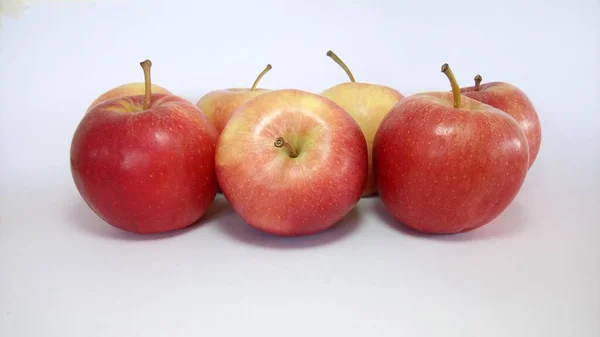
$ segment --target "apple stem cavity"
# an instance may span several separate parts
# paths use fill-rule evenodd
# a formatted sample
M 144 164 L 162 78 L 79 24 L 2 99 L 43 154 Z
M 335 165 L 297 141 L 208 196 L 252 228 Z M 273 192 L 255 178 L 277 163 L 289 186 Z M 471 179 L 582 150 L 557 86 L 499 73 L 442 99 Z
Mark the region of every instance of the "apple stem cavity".
M 482 76 L 478 74 L 474 77 L 475 84 L 474 91 L 479 91 L 480 89 L 480 85 L 482 81 Z
M 350 79 L 351 82 L 355 82 L 355 79 L 349 68 L 347 66 L 332 50 L 328 50 L 326 54 L 326 55 L 334 60 L 346 73 Z
M 442 65 L 441 70 L 448 78 L 450 82 L 452 89 L 454 101 L 454 108 L 459 108 L 461 104 L 461 97 L 460 88 L 456 79 L 450 67 L 447 63 L 446 63 Z
M 290 144 L 282 137 L 279 137 L 275 140 L 274 145 L 275 147 L 280 148 L 284 147 L 288 152 L 288 153 L 291 158 L 295 158 L 299 155 L 298 154 L 295 148 Z
M 272 69 L 272 65 L 271 64 L 267 64 L 266 68 L 259 74 L 253 83 L 250 90 L 253 91 L 255 90 L 261 78 L 268 72 Z
M 152 65 L 152 63 L 150 60 L 146 60 L 139 63 L 143 69 L 145 85 L 145 94 L 143 104 L 143 109 L 146 110 L 150 108 L 151 106 L 151 99 L 152 95 L 151 84 L 151 73 L 150 69 Z

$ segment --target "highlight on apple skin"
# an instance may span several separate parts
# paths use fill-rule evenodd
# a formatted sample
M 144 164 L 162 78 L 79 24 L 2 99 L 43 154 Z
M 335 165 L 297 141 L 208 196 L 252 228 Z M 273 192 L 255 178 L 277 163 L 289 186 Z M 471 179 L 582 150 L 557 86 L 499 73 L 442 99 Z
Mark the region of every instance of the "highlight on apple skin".
M 197 222 L 206 212 L 216 195 L 217 185 L 214 167 L 215 150 L 218 135 L 214 127 L 195 105 L 176 95 L 151 92 L 150 77 L 150 60 L 141 63 L 146 80 L 145 95 L 124 96 L 99 103 L 84 115 L 73 136 L 70 153 L 71 173 L 77 189 L 90 208 L 107 223 L 122 230 L 135 233 L 160 233 L 185 228 Z
M 449 79 L 453 88 L 452 92 L 432 92 L 415 94 L 407 97 L 394 106 L 382 122 L 375 138 L 374 147 L 374 169 L 379 188 L 379 195 L 388 212 L 401 224 L 421 232 L 436 234 L 449 234 L 469 231 L 488 224 L 507 208 L 519 192 L 528 172 L 529 154 L 527 139 L 518 122 L 508 114 L 491 106 L 460 94 L 460 89 L 448 65 L 444 64 L 442 69 Z
M 529 167 L 531 167 L 536 159 L 540 148 L 542 135 L 541 124 L 537 112 L 532 103 L 525 93 L 517 87 L 509 83 L 503 82 L 489 82 L 481 85 L 482 75 L 476 75 L 474 79 L 475 85 L 473 86 L 461 88 L 461 93 L 466 96 L 492 106 L 507 113 L 513 117 L 518 121 L 526 136 L 528 141 L 529 151 Z
M 321 95 L 330 99 L 346 110 L 359 125 L 367 141 L 369 169 L 367 183 L 363 192 L 363 196 L 369 196 L 377 194 L 377 185 L 373 174 L 372 161 L 373 141 L 378 128 L 381 122 L 390 109 L 404 97 L 400 92 L 390 87 L 376 84 L 361 82 L 357 82 L 350 70 L 347 66 L 333 51 L 329 50 L 326 55 L 333 59 L 345 71 L 351 82 L 340 83 L 321 92 Z
M 333 226 L 351 211 L 359 201 L 366 183 L 368 168 L 368 155 L 366 141 L 357 123 L 338 105 L 323 96 L 295 89 L 283 89 L 267 92 L 245 103 L 231 118 L 221 133 L 216 150 L 216 174 L 223 194 L 233 208 L 247 224 L 261 231 L 280 236 L 302 236 L 322 232 Z

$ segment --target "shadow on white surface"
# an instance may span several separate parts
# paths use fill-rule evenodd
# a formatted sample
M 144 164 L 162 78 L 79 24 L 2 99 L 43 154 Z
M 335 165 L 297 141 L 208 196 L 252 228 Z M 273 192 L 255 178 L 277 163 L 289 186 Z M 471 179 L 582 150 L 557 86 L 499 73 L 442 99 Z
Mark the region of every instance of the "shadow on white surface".
M 246 244 L 268 248 L 291 249 L 308 248 L 327 244 L 349 235 L 357 228 L 360 222 L 359 210 L 355 208 L 333 227 L 321 233 L 299 237 L 281 237 L 262 232 L 245 223 L 241 217 L 237 214 L 222 195 L 217 195 L 207 213 L 194 224 L 186 228 L 166 233 L 152 234 L 139 234 L 127 232 L 111 226 L 94 213 L 83 201 L 79 199 L 71 204 L 68 210 L 72 225 L 85 235 L 102 237 L 110 239 L 123 240 L 154 240 L 167 239 L 187 233 L 204 226 L 216 226 L 219 232 L 235 240 Z
M 306 236 L 296 237 L 282 237 L 265 233 L 254 228 L 247 224 L 235 213 L 231 209 L 231 215 L 218 220 L 219 229 L 228 236 L 243 243 L 266 248 L 281 249 L 299 249 L 308 248 L 325 245 L 342 239 L 353 233 L 358 227 L 360 223 L 360 212 L 356 207 L 341 220 L 328 230 L 320 233 Z
M 495 219 L 488 224 L 468 232 L 453 234 L 427 234 L 419 232 L 397 221 L 386 209 L 382 201 L 378 200 L 374 208 L 379 219 L 385 224 L 403 234 L 415 237 L 427 239 L 454 242 L 461 242 L 466 241 L 492 239 L 502 237 L 509 237 L 517 235 L 526 229 L 527 225 L 527 218 L 525 208 L 516 200 L 501 214 Z
M 102 237 L 111 239 L 139 241 L 146 240 L 153 240 L 166 239 L 184 234 L 194 230 L 209 222 L 214 221 L 217 216 L 230 208 L 229 204 L 223 198 L 216 198 L 205 215 L 194 224 L 186 228 L 165 233 L 151 234 L 138 234 L 124 231 L 109 225 L 92 211 L 80 197 L 78 200 L 70 205 L 69 214 L 72 220 L 71 224 L 86 235 Z

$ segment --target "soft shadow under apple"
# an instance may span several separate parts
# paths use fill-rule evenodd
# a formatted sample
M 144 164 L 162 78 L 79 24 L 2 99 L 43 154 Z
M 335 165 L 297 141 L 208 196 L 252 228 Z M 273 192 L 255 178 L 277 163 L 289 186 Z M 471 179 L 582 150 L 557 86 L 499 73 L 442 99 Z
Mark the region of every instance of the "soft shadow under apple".
M 245 223 L 240 216 L 233 212 L 227 216 L 221 217 L 218 221 L 218 225 L 221 231 L 230 237 L 244 243 L 267 248 L 280 249 L 301 249 L 325 245 L 342 239 L 348 236 L 357 229 L 360 223 L 360 214 L 357 208 L 353 208 L 342 220 L 326 231 L 316 234 L 297 237 L 282 237 L 266 233 L 258 230 Z
M 205 215 L 192 225 L 182 229 L 164 233 L 150 234 L 137 234 L 121 230 L 110 225 L 103 220 L 98 216 L 80 199 L 76 200 L 69 205 L 68 212 L 71 220 L 71 224 L 85 235 L 102 237 L 110 239 L 139 241 L 144 240 L 153 240 L 166 239 L 184 234 L 197 228 L 206 222 L 211 221 L 229 208 L 227 201 L 222 198 L 216 197 Z
M 514 236 L 525 230 L 527 223 L 527 219 L 525 209 L 516 199 L 507 209 L 491 222 L 479 228 L 466 232 L 454 234 L 428 234 L 419 232 L 406 226 L 395 219 L 387 210 L 381 200 L 378 200 L 374 208 L 380 220 L 385 224 L 403 234 L 425 239 L 455 242 L 489 239 Z

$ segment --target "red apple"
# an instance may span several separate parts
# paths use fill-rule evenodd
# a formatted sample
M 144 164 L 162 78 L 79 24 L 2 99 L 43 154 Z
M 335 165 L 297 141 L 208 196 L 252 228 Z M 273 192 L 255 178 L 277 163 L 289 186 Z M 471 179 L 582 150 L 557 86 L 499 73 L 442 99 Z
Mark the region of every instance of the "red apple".
M 475 78 L 475 86 L 461 88 L 461 93 L 466 96 L 490 105 L 509 114 L 517 120 L 521 126 L 528 140 L 529 152 L 529 167 L 532 166 L 538 154 L 541 142 L 541 127 L 538 115 L 532 103 L 525 93 L 517 87 L 511 84 L 503 82 L 491 82 L 481 85 L 482 77 L 478 74 Z
M 527 174 L 529 159 L 529 151 L 526 137 L 518 122 L 505 112 L 460 94 L 460 89 L 448 65 L 444 63 L 442 70 L 448 77 L 452 85 L 452 92 L 438 92 L 418 93 L 407 97 L 394 106 L 381 123 L 374 141 L 374 169 L 379 188 L 379 195 L 387 210 L 401 223 L 421 232 L 445 234 L 469 231 L 487 224 L 507 208 L 519 191 Z
M 151 94 L 150 72 L 151 62 L 147 60 L 141 63 L 144 69 L 146 88 L 145 95 L 125 96 L 102 102 L 91 109 L 84 115 L 73 136 L 70 155 L 72 176 L 79 193 L 92 210 L 109 224 L 126 231 L 137 233 L 156 233 L 170 231 L 190 226 L 203 216 L 215 197 L 217 186 L 214 164 L 215 149 L 218 135 L 214 127 L 195 105 L 178 96 L 162 93 Z
M 294 89 L 282 89 L 265 93 L 249 101 L 237 110 L 223 130 L 219 139 L 216 152 L 216 174 L 223 194 L 238 214 L 251 226 L 265 232 L 281 236 L 302 236 L 324 231 L 342 219 L 359 201 L 366 182 L 368 167 L 368 158 L 366 142 L 359 126 L 343 108 L 323 96 Z
M 270 90 L 256 87 L 260 80 L 272 67 L 269 63 L 264 70 L 259 74 L 250 88 L 232 88 L 210 91 L 200 98 L 196 104 L 198 107 L 208 118 L 214 125 L 219 133 L 223 130 L 229 119 L 238 107 L 247 101 Z

